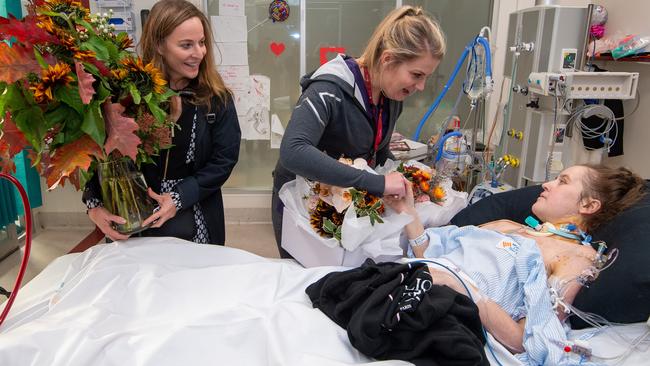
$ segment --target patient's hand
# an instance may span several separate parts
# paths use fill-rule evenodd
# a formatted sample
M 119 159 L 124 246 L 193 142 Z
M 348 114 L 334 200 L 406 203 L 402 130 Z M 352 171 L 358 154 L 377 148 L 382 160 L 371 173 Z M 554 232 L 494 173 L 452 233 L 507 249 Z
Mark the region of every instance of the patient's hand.
M 405 212 L 407 213 L 411 213 L 415 212 L 414 205 L 415 204 L 412 186 L 412 183 L 403 177 L 406 190 L 405 196 L 398 198 L 392 195 L 387 195 L 383 196 L 383 200 L 385 204 L 386 204 L 394 210 L 399 213 Z

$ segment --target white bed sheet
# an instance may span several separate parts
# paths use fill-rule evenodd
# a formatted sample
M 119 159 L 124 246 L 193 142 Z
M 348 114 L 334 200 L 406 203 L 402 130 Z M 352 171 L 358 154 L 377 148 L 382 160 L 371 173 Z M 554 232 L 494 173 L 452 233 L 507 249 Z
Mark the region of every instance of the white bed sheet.
M 83 253 L 67 255 L 57 259 L 22 289 L 7 319 L 0 329 L 0 365 L 22 366 L 27 365 L 280 365 L 411 365 L 402 361 L 375 361 L 361 354 L 349 344 L 346 332 L 313 307 L 303 289 L 330 271 L 345 269 L 341 267 L 320 267 L 305 269 L 292 261 L 266 259 L 238 249 L 194 244 L 171 238 L 134 238 L 125 242 L 99 245 Z M 593 353 L 603 356 L 618 355 L 627 345 L 614 343 L 612 333 L 598 335 L 589 341 L 600 348 Z M 493 348 L 501 365 L 518 365 L 518 361 L 492 340 Z M 622 327 L 620 331 L 632 339 L 647 329 L 645 323 Z M 637 352 L 625 360 L 625 365 L 647 364 L 650 352 Z M 592 334 L 591 329 L 576 334 Z

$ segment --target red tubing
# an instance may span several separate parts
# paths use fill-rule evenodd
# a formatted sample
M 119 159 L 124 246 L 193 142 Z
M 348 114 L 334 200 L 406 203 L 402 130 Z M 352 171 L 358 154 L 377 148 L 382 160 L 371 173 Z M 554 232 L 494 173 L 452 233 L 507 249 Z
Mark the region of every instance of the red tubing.
M 26 226 L 25 231 L 26 235 L 25 240 L 24 252 L 19 272 L 14 285 L 13 290 L 9 298 L 5 304 L 4 308 L 0 317 L 0 327 L 5 319 L 17 295 L 26 270 L 31 248 L 32 221 L 31 214 L 31 210 L 26 192 L 25 190 L 18 180 L 14 177 L 5 173 L 0 173 L 0 177 L 8 180 L 15 185 L 19 192 L 21 197 L 24 209 Z

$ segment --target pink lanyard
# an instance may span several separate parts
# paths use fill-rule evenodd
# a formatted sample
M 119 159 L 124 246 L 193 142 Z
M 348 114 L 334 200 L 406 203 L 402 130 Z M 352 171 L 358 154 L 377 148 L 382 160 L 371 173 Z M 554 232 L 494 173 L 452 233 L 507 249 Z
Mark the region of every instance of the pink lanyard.
M 364 80 L 366 88 L 371 109 L 371 115 L 373 119 L 373 122 L 376 122 L 376 132 L 374 142 L 373 161 L 376 154 L 379 145 L 382 139 L 383 127 L 382 112 L 383 114 L 383 94 L 380 93 L 379 103 L 376 108 L 373 102 L 372 89 L 371 79 L 368 72 L 367 68 L 363 67 L 364 75 Z

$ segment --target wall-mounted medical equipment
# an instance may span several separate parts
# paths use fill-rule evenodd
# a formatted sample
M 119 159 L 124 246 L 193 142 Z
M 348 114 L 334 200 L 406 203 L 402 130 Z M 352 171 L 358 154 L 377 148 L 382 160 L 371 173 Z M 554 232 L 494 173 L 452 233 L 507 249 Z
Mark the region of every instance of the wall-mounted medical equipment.
M 534 72 L 529 75 L 527 84 L 528 92 L 536 94 L 540 96 L 555 96 L 562 97 L 566 99 L 634 99 L 636 95 L 639 73 L 621 72 L 600 72 L 602 73 L 570 71 L 572 72 L 555 73 L 545 72 Z
M 541 5 L 515 12 L 510 15 L 507 45 L 510 51 L 506 58 L 504 77 L 510 80 L 507 102 L 504 108 L 503 132 L 494 156 L 512 156 L 520 162 L 518 167 L 511 166 L 503 174 L 503 180 L 515 187 L 543 182 L 553 177 L 564 168 L 576 163 L 576 152 L 583 148 L 581 138 L 571 138 L 572 132 L 577 131 L 585 137 L 585 133 L 604 142 L 604 152 L 608 150 L 617 135 L 616 121 L 611 113 L 598 112 L 606 117 L 604 125 L 597 131 L 581 124 L 583 99 L 633 99 L 637 93 L 639 73 L 613 72 L 583 72 L 585 41 L 589 22 L 590 8 L 545 5 Z

